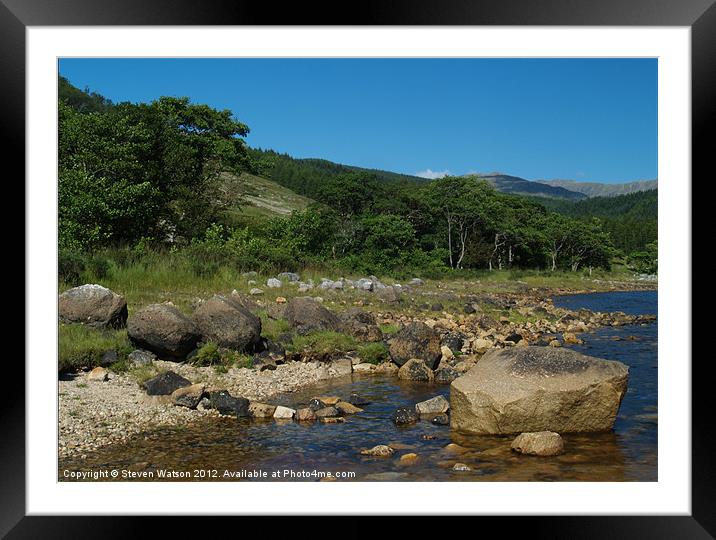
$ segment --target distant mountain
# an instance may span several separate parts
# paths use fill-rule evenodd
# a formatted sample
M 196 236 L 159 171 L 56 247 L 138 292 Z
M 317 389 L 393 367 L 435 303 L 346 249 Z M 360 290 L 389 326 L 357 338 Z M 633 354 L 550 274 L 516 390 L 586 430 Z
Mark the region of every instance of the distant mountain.
M 590 197 L 611 197 L 638 192 L 654 190 L 658 189 L 658 180 L 644 180 L 625 183 L 613 184 L 590 182 L 581 182 L 570 180 L 554 179 L 556 180 L 537 180 L 537 182 L 554 187 L 559 187 L 584 194 Z
M 498 191 L 505 193 L 535 197 L 561 199 L 575 201 L 587 198 L 585 194 L 559 186 L 554 186 L 500 173 L 477 173 L 473 176 L 477 176 L 488 181 Z

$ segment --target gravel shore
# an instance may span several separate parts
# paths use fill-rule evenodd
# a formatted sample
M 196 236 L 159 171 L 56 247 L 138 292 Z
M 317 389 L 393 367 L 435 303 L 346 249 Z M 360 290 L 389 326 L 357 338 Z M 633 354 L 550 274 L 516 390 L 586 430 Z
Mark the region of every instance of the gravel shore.
M 72 380 L 59 380 L 59 456 L 81 455 L 98 448 L 125 441 L 139 433 L 162 426 L 184 425 L 208 416 L 219 416 L 215 410 L 193 410 L 173 405 L 160 398 L 147 396 L 145 392 L 130 375 L 110 373 L 109 380 L 103 382 L 89 381 L 81 374 Z M 239 396 L 254 400 L 266 400 L 277 393 L 292 392 L 305 385 L 340 375 L 326 364 L 294 362 L 278 366 L 274 372 L 232 368 L 224 375 L 209 367 L 201 368 L 172 362 L 156 361 L 155 366 L 159 371 L 171 370 L 195 382 L 205 383 L 208 390 L 226 389 L 234 396 Z

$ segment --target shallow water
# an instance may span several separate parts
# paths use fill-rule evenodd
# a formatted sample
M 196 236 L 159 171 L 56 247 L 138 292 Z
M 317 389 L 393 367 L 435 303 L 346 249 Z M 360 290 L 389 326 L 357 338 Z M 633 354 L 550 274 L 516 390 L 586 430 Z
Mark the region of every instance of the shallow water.
M 159 480 L 159 470 L 183 471 L 191 476 L 180 480 L 255 480 L 278 481 L 316 481 L 329 474 L 357 481 L 656 481 L 657 476 L 657 325 L 603 328 L 583 336 L 585 344 L 574 348 L 590 355 L 621 361 L 630 366 L 629 386 L 612 433 L 564 436 L 566 452 L 561 456 L 545 458 L 517 455 L 510 451 L 511 437 L 483 437 L 454 432 L 447 426 L 436 426 L 425 420 L 408 427 L 396 427 L 390 419 L 391 413 L 400 406 L 409 406 L 439 394 L 449 398 L 449 385 L 408 382 L 390 376 L 357 374 L 317 384 L 295 393 L 277 397 L 270 402 L 294 407 L 303 406 L 316 395 L 336 395 L 347 399 L 354 391 L 369 402 L 362 413 L 347 417 L 344 424 L 303 424 L 288 422 L 238 420 L 229 418 L 207 419 L 199 424 L 178 429 L 165 429 L 142 435 L 121 446 L 109 447 L 88 455 L 86 459 L 74 458 L 60 462 L 60 480 L 65 480 L 63 471 L 133 470 L 153 474 L 150 479 Z M 555 298 L 555 304 L 572 309 L 585 308 L 601 311 L 621 311 L 634 314 L 656 313 L 656 292 L 604 293 Z M 397 450 L 391 458 L 360 456 L 360 449 L 386 443 Z M 419 458 L 409 463 L 401 462 L 399 457 L 414 452 Z M 460 462 L 470 466 L 470 471 L 452 471 L 453 464 Z M 444 448 L 450 442 L 462 446 L 457 451 Z M 119 480 L 129 480 L 120 472 Z

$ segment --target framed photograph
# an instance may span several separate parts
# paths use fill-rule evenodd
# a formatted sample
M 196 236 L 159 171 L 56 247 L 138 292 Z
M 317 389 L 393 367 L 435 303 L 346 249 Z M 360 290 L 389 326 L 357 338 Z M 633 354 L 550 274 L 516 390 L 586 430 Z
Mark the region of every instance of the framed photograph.
M 716 11 L 709 1 L 601 3 L 507 2 L 487 7 L 465 2 L 371 5 L 350 20 L 317 6 L 278 14 L 257 5 L 93 3 L 4 0 L 0 8 L 6 148 L 26 176 L 26 385 L 2 412 L 4 432 L 0 531 L 10 538 L 125 535 L 130 522 L 93 516 L 172 515 L 400 515 L 539 516 L 519 523 L 540 536 L 602 537 L 605 525 L 617 536 L 710 538 L 716 528 L 702 367 L 691 361 L 691 172 L 705 167 L 707 121 L 713 117 Z

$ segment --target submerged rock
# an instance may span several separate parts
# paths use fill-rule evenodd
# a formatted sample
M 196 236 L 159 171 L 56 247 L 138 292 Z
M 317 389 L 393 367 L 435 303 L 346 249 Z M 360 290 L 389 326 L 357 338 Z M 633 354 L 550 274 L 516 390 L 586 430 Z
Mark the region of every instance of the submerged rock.
M 382 457 L 388 457 L 394 454 L 395 450 L 389 446 L 385 445 L 377 445 L 372 448 L 368 449 L 361 450 L 361 455 L 377 456 Z
M 465 431 L 488 434 L 506 434 L 526 432 L 553 431 L 565 433 L 609 431 L 612 427 L 620 404 L 626 392 L 629 368 L 624 364 L 586 356 L 571 350 L 529 346 L 491 351 L 463 376 L 453 382 L 451 388 L 451 427 Z
M 392 418 L 393 422 L 397 425 L 404 425 L 411 424 L 415 423 L 419 421 L 419 417 L 417 413 L 414 408 L 406 407 L 399 408 L 393 413 Z
M 563 438 L 557 433 L 547 431 L 539 432 L 523 433 L 515 438 L 511 446 L 512 450 L 522 454 L 542 456 L 554 456 L 562 454 L 564 450 Z

